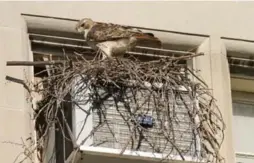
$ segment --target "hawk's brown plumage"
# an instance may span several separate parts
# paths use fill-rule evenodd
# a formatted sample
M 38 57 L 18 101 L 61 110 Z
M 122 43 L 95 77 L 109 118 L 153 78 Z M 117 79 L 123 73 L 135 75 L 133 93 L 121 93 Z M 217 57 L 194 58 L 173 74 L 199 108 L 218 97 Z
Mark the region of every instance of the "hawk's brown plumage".
M 109 57 L 116 56 L 121 56 L 128 50 L 130 50 L 135 47 L 138 41 L 141 40 L 150 41 L 155 43 L 160 46 L 161 46 L 161 44 L 160 40 L 150 33 L 144 33 L 139 30 L 126 26 L 116 25 L 118 24 L 106 23 L 101 23 L 95 22 L 90 19 L 85 18 L 79 21 L 76 27 L 76 30 L 84 33 L 84 36 L 89 45 L 94 49 L 97 50 L 99 49 L 103 54 Z

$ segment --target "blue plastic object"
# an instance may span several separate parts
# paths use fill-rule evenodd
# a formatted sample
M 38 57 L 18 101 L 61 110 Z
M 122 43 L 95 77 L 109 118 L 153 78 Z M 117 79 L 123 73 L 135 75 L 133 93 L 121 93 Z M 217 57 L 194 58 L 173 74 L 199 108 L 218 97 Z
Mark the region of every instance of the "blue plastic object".
M 147 128 L 152 128 L 154 123 L 153 124 L 154 120 L 152 116 L 144 115 L 140 115 L 137 117 L 137 121 L 142 127 Z

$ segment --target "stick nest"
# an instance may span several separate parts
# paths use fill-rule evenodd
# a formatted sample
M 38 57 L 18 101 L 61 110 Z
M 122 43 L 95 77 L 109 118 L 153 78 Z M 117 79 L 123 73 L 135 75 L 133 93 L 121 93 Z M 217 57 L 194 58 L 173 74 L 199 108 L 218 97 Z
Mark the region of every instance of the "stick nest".
M 43 99 L 39 102 L 35 112 L 37 132 L 39 136 L 39 141 L 45 137 L 49 131 L 49 127 L 53 124 L 59 123 L 59 112 L 64 118 L 62 103 L 71 103 L 74 109 L 79 110 L 80 115 L 84 115 L 82 125 L 78 129 L 77 133 L 72 132 L 65 120 L 68 132 L 64 134 L 69 136 L 75 148 L 86 143 L 89 138 L 93 136 L 93 146 L 105 147 L 121 149 L 120 155 L 127 150 L 131 150 L 149 152 L 161 154 L 163 159 L 177 159 L 185 160 L 189 158 L 196 161 L 200 161 L 222 163 L 223 159 L 220 155 L 219 150 L 224 137 L 224 123 L 222 117 L 213 97 L 203 81 L 196 76 L 194 71 L 189 69 L 185 66 L 177 64 L 180 60 L 169 58 L 143 62 L 139 60 L 122 58 L 109 58 L 104 60 L 90 60 L 82 59 L 74 62 L 70 60 L 61 65 L 50 66 L 48 69 L 50 76 L 43 78 L 41 82 L 36 84 L 34 91 L 43 95 Z M 90 118 L 93 122 L 93 128 L 86 137 L 82 137 L 80 133 L 83 133 Z M 43 84 L 43 89 L 39 89 L 38 84 Z M 66 99 L 68 95 L 72 98 Z

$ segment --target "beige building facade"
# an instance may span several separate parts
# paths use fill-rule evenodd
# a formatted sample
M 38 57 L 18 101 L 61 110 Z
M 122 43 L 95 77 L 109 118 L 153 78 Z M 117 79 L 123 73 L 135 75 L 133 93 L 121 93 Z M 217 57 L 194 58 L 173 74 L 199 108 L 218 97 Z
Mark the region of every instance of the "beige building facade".
M 33 121 L 31 121 L 32 113 L 26 90 L 22 84 L 8 80 L 12 77 L 22 80 L 33 80 L 33 70 L 29 67 L 6 67 L 6 61 L 33 60 L 33 56 L 28 33 L 28 29 L 53 28 L 51 29 L 67 32 L 73 32 L 72 25 L 62 25 L 60 19 L 55 22 L 53 18 L 49 18 L 45 21 L 43 17 L 52 17 L 65 18 L 65 21 L 72 21 L 87 17 L 91 18 L 97 21 L 114 23 L 141 27 L 168 31 L 168 35 L 161 35 L 162 39 L 173 45 L 186 45 L 189 47 L 197 48 L 197 52 L 204 52 L 204 56 L 199 57 L 193 61 L 193 66 L 200 70 L 200 76 L 206 81 L 215 97 L 220 108 L 226 125 L 225 138 L 221 151 L 227 163 L 233 163 L 237 161 L 244 163 L 249 163 L 254 162 L 254 142 L 252 138 L 254 132 L 252 125 L 254 125 L 254 108 L 252 104 L 254 101 L 254 84 L 252 76 L 241 72 L 231 72 L 229 68 L 231 63 L 227 61 L 229 56 L 242 59 L 250 59 L 254 54 L 254 23 L 253 19 L 254 11 L 254 2 L 189 2 L 184 2 L 0 2 L 0 98 L 0 144 L 0 156 L 1 162 L 8 163 L 14 161 L 16 156 L 20 154 L 24 149 L 20 143 L 29 137 L 34 135 L 33 125 Z M 119 162 L 111 157 L 108 162 Z M 105 161 L 107 160 L 101 156 L 96 159 Z M 90 157 L 86 159 L 93 162 L 95 158 Z M 30 15 L 37 15 L 37 18 Z

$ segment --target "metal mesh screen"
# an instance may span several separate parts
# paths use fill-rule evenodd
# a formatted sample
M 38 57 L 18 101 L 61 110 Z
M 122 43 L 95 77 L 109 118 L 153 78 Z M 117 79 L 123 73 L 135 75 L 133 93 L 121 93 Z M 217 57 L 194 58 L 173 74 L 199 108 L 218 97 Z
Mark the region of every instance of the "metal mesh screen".
M 136 99 L 130 94 L 126 98 L 129 102 L 132 107 L 129 111 L 124 105 L 124 103 L 120 102 L 116 103 L 112 97 L 110 97 L 102 103 L 105 114 L 107 122 L 107 124 L 101 127 L 95 132 L 93 137 L 94 145 L 95 146 L 111 148 L 120 149 L 127 147 L 126 149 L 143 151 L 144 152 L 166 153 L 177 154 L 175 148 L 181 151 L 182 154 L 187 155 L 193 155 L 194 150 L 193 149 L 195 144 L 193 144 L 194 137 L 193 134 L 193 129 L 190 118 L 188 114 L 188 109 L 192 109 L 192 102 L 185 102 L 185 105 L 180 98 L 174 95 L 171 95 L 172 98 L 170 102 L 169 111 L 161 110 L 160 111 L 151 109 L 155 104 L 150 101 L 147 97 L 150 96 L 149 92 L 140 90 L 136 92 Z M 124 116 L 127 120 L 131 113 L 134 116 L 144 113 L 151 116 L 155 119 L 153 127 L 143 132 L 143 136 L 137 133 L 135 140 L 130 140 L 130 136 L 132 133 L 131 126 L 128 126 L 123 118 Z M 102 117 L 98 110 L 94 109 L 93 114 L 93 126 L 96 127 L 101 121 Z M 167 135 L 167 140 L 166 138 L 160 131 L 162 127 L 165 127 Z M 187 95 L 183 95 L 184 101 L 191 101 Z M 164 97 L 161 97 L 161 106 L 163 104 Z M 177 147 L 173 147 L 172 143 L 173 144 Z M 168 140 L 169 135 L 170 140 Z

